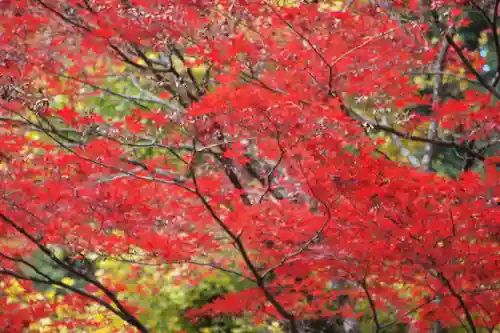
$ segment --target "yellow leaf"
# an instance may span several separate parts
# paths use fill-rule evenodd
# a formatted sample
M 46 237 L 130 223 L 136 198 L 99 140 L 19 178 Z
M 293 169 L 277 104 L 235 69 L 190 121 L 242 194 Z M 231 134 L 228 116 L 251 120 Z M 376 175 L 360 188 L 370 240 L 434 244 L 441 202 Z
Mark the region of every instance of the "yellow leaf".
M 55 296 L 56 295 L 55 290 L 49 290 L 49 291 L 45 293 L 45 296 L 50 300 L 54 300 Z
M 99 313 L 92 316 L 92 318 L 97 322 L 104 322 L 105 318 L 105 316 L 103 314 Z
M 16 281 L 14 281 L 10 287 L 5 290 L 8 296 L 9 295 L 17 295 L 21 294 L 25 291 L 23 287 Z
M 125 234 L 125 232 L 117 229 L 116 229 L 112 231 L 112 234 L 119 237 L 123 237 Z
M 112 326 L 114 329 L 118 329 L 122 327 L 123 327 L 124 323 L 122 319 L 116 316 L 114 316 L 112 320 Z
M 159 59 L 159 57 L 158 53 L 152 52 L 147 52 L 146 55 L 148 58 L 155 59 Z
M 30 131 L 26 133 L 26 137 L 27 137 L 31 140 L 35 141 L 40 139 L 40 136 L 38 132 L 34 131 Z
M 66 277 L 62 279 L 61 282 L 70 286 L 74 285 L 74 280 L 68 277 Z
M 56 309 L 56 315 L 58 319 L 62 319 L 63 318 L 65 314 L 65 310 L 63 306 L 57 306 Z
M 414 78 L 414 82 L 419 88 L 423 88 L 425 85 L 425 78 L 422 76 L 418 76 Z
M 464 80 L 461 80 L 459 86 L 461 91 L 464 91 L 468 89 L 468 82 Z
M 16 297 L 10 296 L 8 297 L 7 298 L 7 304 L 10 304 L 18 302 L 20 300 Z
M 480 46 L 483 46 L 487 44 L 488 42 L 488 35 L 485 33 L 481 33 L 480 37 L 478 41 Z

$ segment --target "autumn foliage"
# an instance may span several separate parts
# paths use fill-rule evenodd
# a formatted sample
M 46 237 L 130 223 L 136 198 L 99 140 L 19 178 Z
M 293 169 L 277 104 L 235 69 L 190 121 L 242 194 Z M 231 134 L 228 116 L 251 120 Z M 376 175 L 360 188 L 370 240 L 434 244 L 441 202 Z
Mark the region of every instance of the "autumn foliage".
M 103 258 L 188 267 L 184 283 L 198 284 L 213 269 L 251 282 L 251 287 L 213 299 L 210 303 L 186 311 L 185 316 L 194 321 L 204 316 L 250 314 L 256 324 L 277 319 L 284 330 L 299 333 L 308 322 L 336 318 L 340 333 L 348 320 L 369 321 L 377 333 L 401 324 L 411 330 L 427 330 L 437 326 L 465 329 L 468 333 L 497 332 L 500 321 L 499 216 L 500 178 L 497 153 L 500 125 L 500 66 L 485 70 L 487 62 L 479 50 L 467 46 L 458 31 L 472 24 L 467 11 L 480 9 L 489 24 L 480 33 L 491 42 L 489 52 L 500 57 L 497 23 L 499 3 L 463 1 L 322 2 L 316 3 L 227 0 L 5 0 L 0 2 L 0 127 L 0 272 L 3 289 L 29 294 L 44 285 L 64 290 L 57 302 L 43 298 L 1 299 L 0 326 L 3 333 L 29 331 L 30 324 L 49 316 L 61 305 L 81 313 L 94 306 L 141 332 L 155 331 L 140 320 L 144 310 L 119 296 L 126 284 L 96 273 L 92 266 Z M 40 253 L 71 278 L 53 278 L 34 264 L 32 257 Z M 72 329 L 84 325 L 99 327 L 102 323 L 91 317 L 51 322 L 51 326 Z M 441 166 L 449 166 L 453 153 L 462 157 L 453 172 L 443 172 Z M 429 112 L 413 111 L 422 106 Z M 132 272 L 128 279 L 139 278 Z

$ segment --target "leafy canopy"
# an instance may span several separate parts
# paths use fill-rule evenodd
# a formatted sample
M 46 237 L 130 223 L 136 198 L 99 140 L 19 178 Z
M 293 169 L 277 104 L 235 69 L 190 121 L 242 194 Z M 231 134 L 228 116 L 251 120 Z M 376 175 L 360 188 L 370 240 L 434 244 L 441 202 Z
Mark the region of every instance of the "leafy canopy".
M 315 3 L 232 0 L 65 0 L 6 0 L 0 2 L 0 97 L 0 162 L 0 277 L 9 297 L 1 298 L 0 323 L 3 331 L 17 332 L 48 328 L 72 330 L 91 327 L 146 332 L 172 332 L 213 327 L 241 327 L 248 332 L 262 323 L 267 330 L 296 332 L 333 325 L 336 332 L 355 330 L 392 331 L 447 327 L 472 333 L 497 331 L 500 320 L 499 217 L 500 177 L 498 172 L 500 44 L 497 28 L 499 1 L 341 1 Z M 144 265 L 183 267 L 182 283 L 199 287 L 215 276 L 234 279 L 220 290 L 210 286 L 206 297 L 179 288 L 189 302 L 177 305 L 172 278 L 157 279 L 157 288 L 143 279 L 149 274 Z M 112 261 L 133 263 L 123 276 L 105 266 Z

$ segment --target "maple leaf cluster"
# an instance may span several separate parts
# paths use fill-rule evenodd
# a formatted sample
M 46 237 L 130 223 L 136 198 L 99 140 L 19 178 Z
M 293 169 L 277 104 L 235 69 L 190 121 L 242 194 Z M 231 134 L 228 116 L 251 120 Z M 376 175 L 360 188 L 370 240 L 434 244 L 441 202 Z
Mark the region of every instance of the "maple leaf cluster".
M 369 318 L 378 333 L 397 322 L 419 330 L 439 323 L 445 327 L 461 327 L 472 333 L 498 330 L 500 319 L 499 219 L 500 185 L 497 151 L 499 128 L 500 66 L 490 78 L 484 70 L 485 62 L 479 51 L 467 48 L 457 30 L 471 23 L 464 11 L 478 7 L 491 26 L 485 30 L 500 61 L 497 5 L 463 1 L 395 1 L 389 4 L 346 1 L 340 10 L 326 4 L 295 3 L 283 4 L 271 1 L 139 0 L 130 1 L 54 0 L 1 1 L 0 42 L 0 123 L 0 273 L 3 287 L 19 282 L 27 292 L 45 284 L 67 290 L 63 303 L 81 310 L 96 303 L 141 332 L 152 332 L 139 318 L 141 311 L 118 296 L 125 287 L 76 264 L 92 258 L 134 258 L 142 262 L 185 264 L 197 271 L 199 263 L 249 281 L 255 287 L 226 295 L 185 314 L 193 320 L 202 315 L 251 313 L 256 321 L 278 318 L 291 333 L 299 333 L 305 321 L 320 318 Z M 19 332 L 52 311 L 51 301 L 34 300 L 24 303 L 3 303 L 0 324 L 5 332 Z M 464 155 L 464 166 L 453 178 L 437 171 L 440 149 Z M 41 271 L 30 258 L 39 253 L 85 285 L 79 287 Z M 428 115 L 407 111 L 424 104 L 430 111 Z M 119 90 L 109 82 L 127 82 L 132 88 Z M 126 108 L 105 104 L 112 100 L 126 101 Z M 55 251 L 59 248 L 72 255 L 63 260 Z M 389 311 L 396 321 L 380 319 Z M 366 303 L 368 311 L 363 313 L 358 305 Z M 390 145 L 397 155 L 387 153 Z

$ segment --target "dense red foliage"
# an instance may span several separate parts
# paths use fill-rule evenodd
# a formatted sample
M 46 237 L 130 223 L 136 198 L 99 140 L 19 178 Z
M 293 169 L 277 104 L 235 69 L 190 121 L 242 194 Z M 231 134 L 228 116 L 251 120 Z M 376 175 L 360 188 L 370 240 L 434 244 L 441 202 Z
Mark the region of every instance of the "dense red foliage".
M 34 250 L 50 251 L 52 245 L 62 245 L 73 253 L 119 255 L 141 247 L 149 257 L 175 263 L 202 257 L 223 268 L 236 261 L 237 271 L 255 282 L 255 289 L 228 296 L 190 314 L 251 311 L 258 317 L 271 316 L 288 320 L 293 333 L 296 320 L 335 314 L 330 306 L 340 293 L 368 301 L 378 331 L 385 325 L 377 314 L 393 307 L 402 323 L 415 314 L 423 328 L 439 319 L 446 327 L 464 326 L 474 333 L 481 328 L 492 329 L 500 323 L 500 296 L 498 191 L 500 178 L 495 160 L 465 145 L 466 140 L 490 141 L 499 131 L 499 94 L 494 85 L 481 78 L 482 58 L 462 48 L 448 27 L 461 24 L 460 3 L 442 0 L 422 9 L 418 1 L 394 1 L 391 7 L 354 5 L 345 12 L 322 10 L 314 4 L 286 8 L 259 1 L 150 0 L 118 1 L 5 0 L 1 2 L 0 75 L 4 98 L 0 105 L 2 166 L 0 188 L 1 274 L 24 279 L 15 267 Z M 429 142 L 437 146 L 465 149 L 478 163 L 485 163 L 485 177 L 466 171 L 456 180 L 386 158 L 376 151 L 382 142 L 365 134 L 381 131 L 417 142 Z M 112 75 L 123 75 L 123 66 L 157 85 L 150 90 L 166 103 L 158 108 L 137 107 L 121 119 L 77 108 L 82 87 L 99 87 Z M 440 101 L 419 95 L 411 75 L 424 71 L 434 71 L 442 43 L 432 43 L 428 36 L 429 23 L 422 20 L 402 22 L 398 14 L 419 16 L 434 12 L 450 49 L 446 56 L 446 70 L 479 82 L 485 89 L 466 92 L 464 98 Z M 433 120 L 451 131 L 460 127 L 462 141 L 410 133 L 416 128 L 428 125 L 428 117 L 414 117 L 403 123 L 387 124 L 352 107 L 353 100 L 368 101 L 374 110 L 395 109 L 421 102 L 434 103 Z M 90 288 L 81 292 L 84 301 L 98 289 L 110 292 L 99 299 L 105 304 L 114 304 L 115 313 L 142 331 L 148 330 L 113 295 L 114 285 L 106 286 L 90 278 Z M 13 331 L 48 311 L 38 304 L 30 311 L 16 312 L 2 306 L 1 324 Z M 152 51 L 175 55 L 189 70 L 181 74 L 166 61 L 149 56 Z M 61 93 L 71 97 L 63 109 L 51 108 L 48 102 Z M 138 161 L 132 151 L 146 147 L 155 153 Z M 345 290 L 327 290 L 329 281 L 348 281 Z M 210 69 L 203 79 L 193 78 L 201 63 Z M 352 308 L 348 305 L 334 311 L 349 317 Z M 221 255 L 234 247 L 240 258 Z M 39 132 L 43 139 L 33 140 L 28 132 Z

